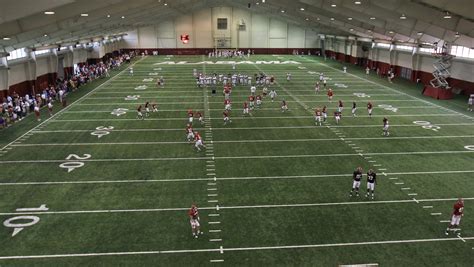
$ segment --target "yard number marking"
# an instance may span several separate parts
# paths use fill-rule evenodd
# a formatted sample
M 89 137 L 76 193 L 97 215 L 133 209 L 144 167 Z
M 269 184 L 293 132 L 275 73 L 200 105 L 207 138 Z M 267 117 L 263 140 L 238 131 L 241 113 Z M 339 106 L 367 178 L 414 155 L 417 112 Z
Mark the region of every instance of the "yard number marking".
M 129 101 L 134 101 L 139 99 L 140 97 L 140 95 L 129 95 L 125 98 L 124 99 L 124 100 Z
M 112 115 L 116 115 L 117 117 L 123 115 L 127 113 L 125 112 L 129 110 L 125 108 L 116 108 L 118 109 L 114 109 L 111 113 Z
M 13 228 L 12 238 L 13 237 L 20 233 L 24 228 L 32 226 L 36 224 L 41 220 L 38 216 L 34 216 L 20 215 L 22 216 L 17 216 L 9 218 L 3 222 L 4 227 Z M 47 211 L 50 209 L 46 207 L 46 204 L 42 204 L 40 207 L 36 208 L 20 208 L 16 209 L 16 211 L 23 212 L 36 212 Z M 23 222 L 19 222 L 15 223 L 15 221 L 21 221 Z M 28 222 L 24 222 L 25 220 L 30 221 Z
M 340 88 L 348 88 L 348 86 L 344 84 L 340 83 L 335 83 L 334 86 Z
M 69 173 L 78 168 L 84 167 L 85 163 L 78 160 L 85 160 L 91 158 L 91 155 L 89 154 L 83 154 L 83 157 L 81 157 L 76 154 L 71 154 L 67 157 L 66 158 L 67 162 L 65 162 L 59 165 L 60 168 L 64 168 L 68 170 L 68 174 Z M 72 160 L 76 159 L 75 160 L 77 161 L 70 161 Z
M 136 87 L 135 86 L 135 90 L 146 90 L 147 88 L 147 86 L 145 85 L 141 85 Z
M 115 128 L 112 126 L 104 127 L 106 126 L 99 126 L 98 128 L 97 126 L 95 131 L 90 134 L 99 138 L 100 138 L 111 133 L 109 132 Z
M 430 123 L 432 122 L 424 121 L 415 121 L 412 123 L 422 126 L 422 128 L 430 130 L 437 131 L 442 128 L 439 126 L 437 126 Z
M 381 104 L 383 105 L 378 105 L 378 107 L 383 108 L 385 110 L 396 112 L 398 111 L 398 108 L 396 108 L 391 105 Z
M 353 93 L 353 95 L 354 95 L 361 98 L 370 98 L 371 96 L 364 93 Z
M 469 150 L 474 150 L 474 145 L 468 145 L 463 147 L 466 149 Z

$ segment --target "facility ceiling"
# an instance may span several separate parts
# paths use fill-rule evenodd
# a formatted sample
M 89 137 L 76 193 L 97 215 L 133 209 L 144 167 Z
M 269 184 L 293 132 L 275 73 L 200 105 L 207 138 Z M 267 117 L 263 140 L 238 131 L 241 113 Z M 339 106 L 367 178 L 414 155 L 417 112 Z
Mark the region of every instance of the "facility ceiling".
M 10 51 L 24 47 L 41 47 L 61 44 L 66 45 L 93 40 L 99 40 L 124 33 L 139 27 L 154 25 L 166 20 L 170 20 L 204 8 L 226 6 L 247 9 L 251 12 L 277 18 L 313 31 L 317 34 L 358 38 L 362 40 L 373 40 L 412 44 L 431 43 L 443 41 L 468 47 L 474 47 L 474 0 L 298 0 L 256 0 L 99 0 L 0 0 L 0 50 Z M 45 15 L 44 11 L 54 11 L 55 15 Z M 443 17 L 448 13 L 452 17 L 448 19 Z

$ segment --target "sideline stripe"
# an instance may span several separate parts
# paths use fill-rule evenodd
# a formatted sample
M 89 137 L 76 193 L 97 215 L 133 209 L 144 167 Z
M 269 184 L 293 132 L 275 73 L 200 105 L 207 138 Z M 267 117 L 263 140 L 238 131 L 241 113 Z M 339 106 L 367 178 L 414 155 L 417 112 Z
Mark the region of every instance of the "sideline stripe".
M 116 162 L 139 161 L 162 161 L 185 160 L 207 160 L 212 158 L 225 160 L 228 159 L 259 159 L 282 158 L 302 158 L 325 157 L 343 157 L 360 156 L 359 152 L 354 154 L 325 154 L 303 155 L 277 155 L 255 156 L 247 155 L 249 156 L 233 156 L 213 157 L 209 156 L 207 157 L 171 158 L 138 158 L 106 159 L 94 159 L 80 160 L 83 162 Z M 447 154 L 470 153 L 474 153 L 474 151 L 468 150 L 463 151 L 430 151 L 408 152 L 399 152 L 389 153 L 383 152 L 377 153 L 365 153 L 365 155 L 416 155 L 439 154 Z M 12 160 L 10 161 L 0 161 L 0 164 L 28 163 L 56 163 L 69 162 L 74 160 L 20 160 L 18 161 Z
M 182 179 L 162 179 L 140 180 L 96 180 L 74 181 L 62 181 L 40 182 L 12 182 L 0 183 L 0 186 L 25 185 L 52 185 L 75 184 L 92 184 L 125 183 L 138 183 L 171 182 L 183 182 L 206 181 L 213 181 L 214 178 L 184 178 Z M 267 176 L 233 177 L 226 177 L 216 178 L 218 180 L 248 180 L 271 179 L 291 179 L 314 178 L 343 177 L 352 177 L 352 174 L 326 174 L 324 175 L 314 175 L 292 176 Z M 418 175 L 441 174 L 471 173 L 474 173 L 474 170 L 467 170 L 463 171 L 457 170 L 450 171 L 442 171 L 420 172 L 408 172 L 388 173 L 388 175 L 411 175 L 409 176 Z M 391 177 L 390 180 L 397 180 L 397 177 Z
M 461 241 L 457 236 L 452 238 L 440 238 L 422 239 L 400 240 L 390 240 L 380 241 L 360 242 L 342 243 L 322 244 L 300 245 L 278 246 L 254 247 L 241 247 L 227 248 L 205 249 L 175 250 L 151 251 L 140 251 L 118 252 L 94 253 L 61 254 L 41 255 L 8 256 L 1 256 L 0 260 L 23 259 L 61 258 L 74 257 L 87 257 L 110 256 L 137 255 L 162 254 L 194 253 L 200 253 L 217 252 L 224 251 L 224 252 L 237 251 L 272 250 L 283 249 L 301 249 L 314 248 L 335 247 L 356 246 L 371 245 L 394 244 L 420 243 L 433 242 Z M 473 240 L 474 237 L 462 237 L 466 240 Z
M 219 206 L 219 210 L 226 209 L 248 209 L 271 208 L 287 208 L 308 207 L 331 206 L 358 205 L 362 205 L 367 204 L 371 205 L 376 204 L 391 204 L 408 203 L 429 202 L 433 202 L 454 201 L 458 198 L 449 198 L 445 199 L 419 199 L 416 201 L 412 200 L 397 200 L 375 201 L 345 202 L 321 203 L 284 204 L 253 205 L 231 206 Z M 150 212 L 182 211 L 190 210 L 187 208 L 150 208 L 148 209 L 128 209 L 94 210 L 57 211 L 22 212 L 12 212 L 0 213 L 0 216 L 23 215 L 54 214 L 87 214 L 110 213 L 127 213 Z M 201 210 L 216 210 L 215 206 L 210 207 L 200 207 Z M 470 198 L 464 198 L 464 200 L 474 200 L 474 196 Z M 207 222 L 210 224 L 220 224 L 220 222 Z

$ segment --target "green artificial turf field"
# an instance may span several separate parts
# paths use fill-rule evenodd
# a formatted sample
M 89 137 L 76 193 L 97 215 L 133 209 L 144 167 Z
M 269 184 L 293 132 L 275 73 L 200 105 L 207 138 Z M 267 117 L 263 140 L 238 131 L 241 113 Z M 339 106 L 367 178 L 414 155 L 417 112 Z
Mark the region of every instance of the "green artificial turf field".
M 43 110 L 42 122 L 36 122 L 32 116 L 9 128 L 0 131 L 0 201 L 1 232 L 0 265 L 45 265 L 130 265 L 134 266 L 247 265 L 329 266 L 376 263 L 383 266 L 471 266 L 474 262 L 474 120 L 472 114 L 465 111 L 465 99 L 458 98 L 448 101 L 439 101 L 421 96 L 419 87 L 398 79 L 392 84 L 373 75 L 366 76 L 362 69 L 348 65 L 348 73 L 342 73 L 342 64 L 316 57 L 268 55 L 250 57 L 249 61 L 295 61 L 287 64 L 237 64 L 235 72 L 251 75 L 262 72 L 275 76 L 277 96 L 275 103 L 265 98 L 260 109 L 251 111 L 251 116 L 242 116 L 242 104 L 250 94 L 249 86 L 236 86 L 232 92 L 233 107 L 230 125 L 223 125 L 223 98 L 220 85 L 214 97 L 209 88 L 197 88 L 192 69 L 207 73 L 233 73 L 232 64 L 158 64 L 167 61 L 201 62 L 208 57 L 160 56 L 140 58 L 133 62 L 134 76 L 129 75 L 127 69 L 114 72 L 111 78 L 95 81 L 69 96 L 70 105 L 49 119 Z M 186 140 L 187 109 L 204 112 L 205 125 L 195 121 L 194 126 L 202 135 L 207 148 L 199 153 Z M 444 234 L 457 197 L 465 198 L 465 215 L 461 222 L 461 233 Z M 187 211 L 193 202 L 199 206 L 202 234 L 197 240 L 192 237 Z M 360 197 L 349 197 L 352 181 L 352 173 L 357 166 L 362 166 L 364 175 Z M 335 94 L 333 102 L 329 103 L 324 89 L 316 95 L 314 88 L 320 72 L 324 73 Z M 365 174 L 370 167 L 378 173 L 374 200 L 365 197 L 366 183 Z M 147 101 L 158 103 L 159 111 L 142 120 L 136 120 L 136 108 Z M 322 126 L 315 126 L 313 108 L 328 105 L 329 120 Z M 341 122 L 337 126 L 332 115 L 339 99 L 346 103 Z M 382 117 L 388 117 L 390 124 L 390 137 L 382 136 Z M 369 100 L 374 104 L 373 118 L 368 118 L 366 106 Z M 358 104 L 357 117 L 351 117 L 352 100 Z M 285 98 L 290 111 L 281 113 L 280 104 Z M 156 78 L 164 76 L 165 86 L 157 89 Z M 292 73 L 292 81 L 286 81 L 286 72 Z

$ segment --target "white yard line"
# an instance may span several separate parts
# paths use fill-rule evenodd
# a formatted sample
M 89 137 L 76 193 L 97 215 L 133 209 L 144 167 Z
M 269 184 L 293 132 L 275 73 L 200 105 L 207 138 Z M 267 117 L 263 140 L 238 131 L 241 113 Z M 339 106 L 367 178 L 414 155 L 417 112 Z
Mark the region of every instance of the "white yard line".
M 413 200 L 386 200 L 384 201 L 370 201 L 348 202 L 318 203 L 283 204 L 253 205 L 229 206 L 219 206 L 220 210 L 230 209 L 228 210 L 239 209 L 256 209 L 279 208 L 289 208 L 312 207 L 340 206 L 353 205 L 366 205 L 389 204 L 412 203 L 417 203 Z M 189 210 L 189 208 L 150 208 L 148 209 L 120 209 L 98 210 L 82 210 L 60 211 L 43 211 L 21 212 L 8 212 L 0 213 L 0 216 L 48 214 L 53 215 L 76 214 L 87 214 L 110 213 L 129 213 L 152 212 L 172 212 Z M 437 202 L 454 201 L 458 198 L 447 198 L 443 199 L 418 199 L 417 202 Z M 209 210 L 213 211 L 217 209 L 214 205 L 210 207 L 200 207 L 199 210 Z M 474 200 L 474 197 L 467 198 L 463 200 Z M 208 222 L 211 224 L 220 224 L 220 222 Z
M 32 182 L 11 182 L 0 183 L 0 186 L 31 185 L 58 185 L 81 184 L 103 184 L 126 183 L 145 183 L 168 182 L 186 182 L 209 181 L 213 181 L 215 178 L 190 178 L 168 179 L 135 180 L 94 180 L 76 181 L 72 181 Z M 314 175 L 292 176 L 259 176 L 239 177 L 221 177 L 216 179 L 222 181 L 229 180 L 247 180 L 282 179 L 294 179 L 317 178 L 325 179 L 331 177 L 351 177 L 353 174 L 326 174 L 322 175 Z M 411 177 L 415 177 L 418 175 L 445 174 L 474 173 L 474 170 L 458 171 L 460 170 L 450 170 L 448 171 L 440 171 L 418 172 L 408 172 L 388 173 L 388 175 L 406 175 Z M 390 180 L 397 180 L 397 177 L 391 177 Z
M 282 126 L 278 127 L 274 126 L 272 127 L 245 127 L 223 128 L 213 128 L 213 132 L 215 130 L 263 130 L 286 129 L 317 129 L 318 126 Z M 183 131 L 183 128 L 149 128 L 147 129 L 114 129 L 113 132 L 124 132 L 147 131 Z M 85 132 L 90 132 L 94 130 L 88 129 L 86 130 L 53 130 L 49 131 L 37 130 L 33 133 L 54 133 Z M 332 125 L 331 128 L 361 128 L 380 127 L 380 124 L 372 125 Z M 441 124 L 436 123 L 437 126 L 474 126 L 474 123 L 463 123 Z M 401 125 L 390 125 L 393 127 L 420 127 L 419 125 L 411 124 L 405 124 Z M 107 121 L 105 119 L 99 121 Z M 204 129 L 202 128 L 194 128 L 197 129 Z M 50 122 L 55 122 L 54 120 Z M 131 119 L 135 121 L 135 119 Z
M 90 146 L 113 145 L 150 145 L 173 144 L 188 144 L 188 142 L 183 141 L 179 142 L 171 141 L 165 141 L 161 142 L 116 142 L 94 143 L 40 143 L 20 144 L 16 143 L 11 146 L 18 147 L 45 146 Z M 256 140 L 233 140 L 217 141 L 213 141 L 213 143 L 263 143 L 286 142 L 307 142 L 330 141 L 341 141 L 341 138 L 323 138 L 321 139 L 278 139 Z M 474 135 L 462 135 L 460 136 L 422 136 L 400 137 L 392 137 L 388 138 L 384 137 L 366 138 L 345 138 L 345 140 L 380 140 L 387 141 L 391 140 L 412 139 L 430 139 L 467 138 L 473 138 Z M 83 132 L 92 132 L 90 130 Z
M 36 129 L 44 125 L 45 125 L 45 123 L 54 121 L 54 117 L 55 118 L 69 109 L 77 103 L 89 96 L 89 95 L 93 93 L 103 86 L 116 78 L 121 74 L 127 70 L 127 68 L 124 69 L 111 78 L 90 91 L 64 108 L 59 111 L 43 121 L 28 131 L 0 149 L 1 150 L 2 150 L 8 147 L 19 140 L 32 132 Z M 144 59 L 145 58 L 143 58 L 130 65 L 132 66 Z
M 359 153 L 352 154 L 348 153 L 346 154 L 329 154 L 287 155 L 254 155 L 232 156 L 227 156 L 215 157 L 210 155 L 206 157 L 194 157 L 184 158 L 180 157 L 172 158 L 126 158 L 104 159 L 90 159 L 82 160 L 82 162 L 124 162 L 131 161 L 129 162 L 138 161 L 163 161 L 186 160 L 206 160 L 210 158 L 214 158 L 218 160 L 235 159 L 259 159 L 282 158 L 304 158 L 323 157 L 327 158 L 332 157 L 350 157 L 355 156 L 360 157 Z M 365 155 L 384 155 L 388 156 L 395 155 L 420 155 L 441 154 L 445 155 L 450 154 L 455 154 L 474 153 L 474 151 L 468 150 L 463 150 L 461 151 L 434 151 L 402 152 L 395 152 L 389 153 L 385 152 L 365 153 Z M 31 163 L 56 163 L 65 162 L 65 160 L 57 159 L 59 160 L 14 160 L 0 161 L 0 164 Z
M 193 253 L 226 252 L 239 251 L 271 250 L 290 249 L 311 249 L 333 247 L 365 246 L 371 245 L 404 244 L 411 244 L 433 242 L 461 241 L 457 236 L 452 238 L 430 238 L 422 239 L 400 240 L 385 240 L 381 241 L 359 242 L 337 243 L 315 244 L 298 245 L 278 246 L 252 247 L 237 247 L 227 248 L 205 249 L 174 250 L 148 251 L 137 251 L 115 252 L 89 253 L 61 254 L 26 255 L 1 256 L 0 260 L 42 259 L 49 258 L 60 258 L 83 257 L 93 257 L 114 256 L 137 255 L 170 254 Z M 474 237 L 463 237 L 464 240 L 474 240 Z M 219 259 L 217 260 L 210 260 L 213 261 L 224 261 Z

